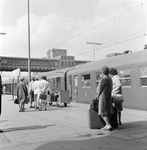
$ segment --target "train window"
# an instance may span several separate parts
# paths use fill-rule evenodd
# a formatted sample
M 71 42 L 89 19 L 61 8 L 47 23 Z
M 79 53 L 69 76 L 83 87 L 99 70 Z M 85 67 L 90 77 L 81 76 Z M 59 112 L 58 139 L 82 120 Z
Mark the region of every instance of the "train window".
M 87 75 L 82 75 L 81 78 L 82 87 L 90 87 L 90 74 L 85 74 Z
M 56 80 L 56 88 L 59 88 L 60 86 L 60 77 L 57 77 Z
M 100 80 L 103 76 L 102 72 L 98 72 L 97 74 L 96 72 L 96 88 L 98 85 Z
M 75 81 L 75 87 L 78 86 L 78 77 L 76 76 L 74 77 Z
M 131 70 L 129 69 L 119 69 L 118 72 L 119 75 L 122 83 L 122 86 L 131 86 Z
M 56 82 L 54 78 L 53 81 L 53 86 L 55 89 Z
M 141 66 L 140 69 L 140 81 L 141 87 L 147 86 L 147 66 Z

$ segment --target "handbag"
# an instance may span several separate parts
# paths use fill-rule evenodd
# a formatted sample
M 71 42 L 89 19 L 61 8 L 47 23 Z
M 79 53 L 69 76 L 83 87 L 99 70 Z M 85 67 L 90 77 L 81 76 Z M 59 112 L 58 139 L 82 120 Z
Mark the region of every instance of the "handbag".
M 115 103 L 120 103 L 124 102 L 124 100 L 122 94 L 115 94 L 117 95 L 113 95 L 112 98 L 112 102 Z
M 94 110 L 96 112 L 98 112 L 98 103 L 99 99 L 96 97 L 97 98 L 93 98 L 90 104 L 90 108 Z
M 47 99 L 47 95 L 44 93 L 40 93 L 39 98 L 45 100 Z

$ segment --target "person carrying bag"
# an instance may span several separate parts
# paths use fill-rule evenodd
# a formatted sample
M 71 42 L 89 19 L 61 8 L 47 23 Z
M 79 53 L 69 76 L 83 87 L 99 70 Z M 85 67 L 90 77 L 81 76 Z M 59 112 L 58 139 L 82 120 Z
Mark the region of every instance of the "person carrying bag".
M 118 73 L 117 69 L 113 68 L 110 68 L 110 70 L 109 74 L 112 79 L 113 84 L 112 95 L 112 101 L 115 106 L 117 109 L 118 124 L 121 125 L 122 125 L 121 118 L 121 111 L 123 110 L 123 106 L 122 104 L 124 101 L 122 93 L 122 86 L 120 78 L 118 75 Z

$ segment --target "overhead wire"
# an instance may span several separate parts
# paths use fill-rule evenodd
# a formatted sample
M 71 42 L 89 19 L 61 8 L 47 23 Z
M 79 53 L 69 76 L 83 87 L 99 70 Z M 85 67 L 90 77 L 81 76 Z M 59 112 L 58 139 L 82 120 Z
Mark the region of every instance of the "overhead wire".
M 114 18 L 115 30 L 115 39 L 116 43 L 108 45 L 109 46 L 105 46 L 98 49 L 98 50 L 110 47 L 111 46 L 122 43 L 138 38 L 140 38 L 147 35 L 145 32 L 146 31 L 145 28 L 145 24 L 144 26 L 144 30 L 141 30 L 144 31 L 144 35 L 139 36 L 132 38 L 130 38 L 130 39 L 119 42 L 117 42 L 118 40 L 124 38 L 124 37 L 122 37 L 118 39 L 117 36 L 116 26 L 115 19 L 126 13 L 127 13 L 132 10 L 140 6 L 142 7 L 142 14 L 144 17 L 143 8 L 143 4 L 147 3 L 147 0 L 131 8 L 124 12 L 119 14 L 120 15 L 116 15 L 116 16 L 105 21 L 104 22 L 97 25 L 89 29 L 84 31 L 85 32 L 80 32 L 82 33 L 78 34 L 77 35 L 70 38 L 55 45 L 55 46 L 58 45 L 65 43 L 69 41 L 78 37 L 78 36 L 82 37 L 80 36 L 82 35 L 94 29 L 94 30 L 98 27 L 107 23 L 110 21 L 112 21 Z M 78 56 L 86 54 L 92 52 L 92 50 L 82 53 L 79 54 L 74 56 Z M 138 32 L 137 32 L 127 36 L 124 36 L 126 37 L 137 34 L 137 33 L 142 32 L 140 31 Z M 143 19 L 143 25 L 145 21 Z M 113 39 L 112 43 L 114 41 Z M 106 42 L 105 44 L 107 44 Z M 54 47 L 53 45 L 52 47 Z

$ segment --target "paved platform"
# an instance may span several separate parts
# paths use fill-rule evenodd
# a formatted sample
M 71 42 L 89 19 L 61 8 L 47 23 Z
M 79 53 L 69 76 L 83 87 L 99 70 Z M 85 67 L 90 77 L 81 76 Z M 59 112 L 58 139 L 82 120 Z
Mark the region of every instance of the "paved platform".
M 123 125 L 118 127 L 117 129 L 110 132 L 97 129 L 90 129 L 88 126 L 88 118 L 87 111 L 90 105 L 86 104 L 76 103 L 70 103 L 65 107 L 61 103 L 59 107 L 55 106 L 57 105 L 49 106 L 47 111 L 40 111 L 33 109 L 29 108 L 29 104 L 26 105 L 26 112 L 19 112 L 18 105 L 13 103 L 12 96 L 6 95 L 2 97 L 3 101 L 2 106 L 2 114 L 0 118 L 0 127 L 4 132 L 0 134 L 0 150 L 125 150 L 147 150 L 147 111 L 136 110 L 128 109 L 124 109 L 122 113 L 122 119 Z

